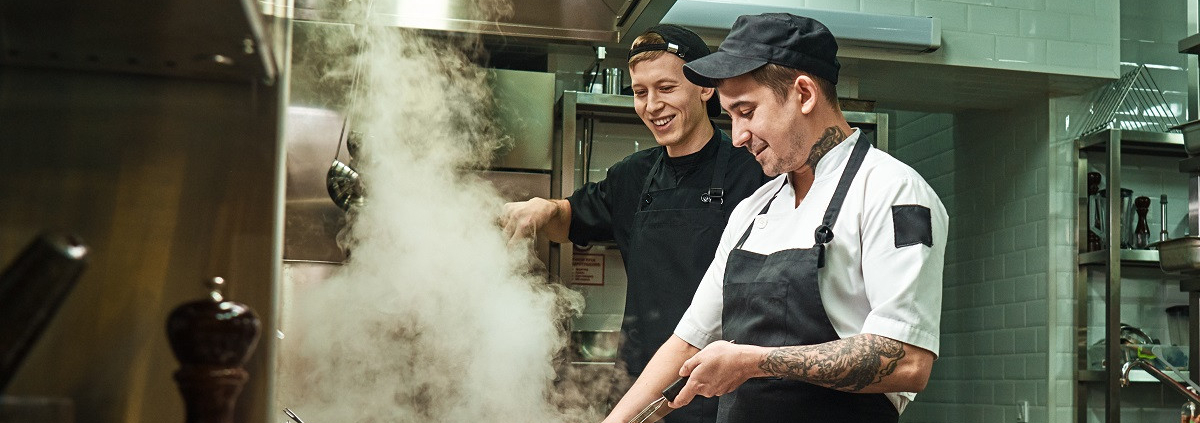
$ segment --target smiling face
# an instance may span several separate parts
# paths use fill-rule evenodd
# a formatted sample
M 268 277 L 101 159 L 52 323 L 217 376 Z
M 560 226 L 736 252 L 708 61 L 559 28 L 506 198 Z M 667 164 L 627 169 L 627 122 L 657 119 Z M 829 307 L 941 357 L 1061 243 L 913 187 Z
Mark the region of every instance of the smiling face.
M 684 60 L 672 54 L 662 54 L 655 58 L 638 62 L 630 66 L 630 72 L 636 112 L 653 134 L 658 144 L 666 147 L 669 155 L 675 157 L 699 151 L 713 135 L 704 103 L 713 95 L 714 89 L 700 87 L 689 82 L 683 74 Z
M 765 174 L 772 177 L 785 173 L 803 170 L 813 142 L 807 142 L 805 123 L 808 119 L 805 115 L 806 104 L 794 90 L 781 98 L 767 86 L 758 82 L 749 74 L 720 81 L 722 107 L 731 115 L 733 146 L 746 147 L 761 165 Z

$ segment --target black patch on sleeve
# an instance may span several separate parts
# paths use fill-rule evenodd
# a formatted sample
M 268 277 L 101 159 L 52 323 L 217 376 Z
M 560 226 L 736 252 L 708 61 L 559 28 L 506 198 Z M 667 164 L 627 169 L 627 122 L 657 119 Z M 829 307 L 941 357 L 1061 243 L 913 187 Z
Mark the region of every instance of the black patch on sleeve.
M 892 207 L 896 249 L 917 244 L 924 244 L 929 247 L 933 246 L 930 209 L 920 205 L 897 205 Z

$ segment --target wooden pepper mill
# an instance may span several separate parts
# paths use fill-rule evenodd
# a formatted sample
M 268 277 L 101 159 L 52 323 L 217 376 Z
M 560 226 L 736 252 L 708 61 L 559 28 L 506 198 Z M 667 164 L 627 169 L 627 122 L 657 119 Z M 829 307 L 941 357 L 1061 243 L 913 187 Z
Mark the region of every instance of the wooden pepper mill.
M 208 298 L 183 304 L 173 310 L 167 321 L 167 333 L 172 350 L 181 366 L 174 376 L 185 403 L 187 423 L 232 423 L 236 399 L 249 375 L 242 367 L 253 351 L 260 333 L 260 322 L 251 309 L 242 304 L 225 300 L 222 291 L 224 279 L 217 277 L 207 282 L 210 292 Z
M 1134 206 L 1137 216 L 1137 221 L 1134 232 L 1134 248 L 1139 249 L 1146 249 L 1149 242 L 1149 235 L 1150 231 L 1148 226 L 1147 217 L 1150 205 L 1150 198 L 1143 196 L 1139 196 L 1134 201 Z

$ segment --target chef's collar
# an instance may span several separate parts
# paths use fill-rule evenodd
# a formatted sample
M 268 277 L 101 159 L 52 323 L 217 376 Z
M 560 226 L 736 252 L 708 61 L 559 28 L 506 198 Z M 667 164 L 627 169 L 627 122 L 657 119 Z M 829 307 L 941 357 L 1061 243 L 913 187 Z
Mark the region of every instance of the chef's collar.
M 817 166 L 814 170 L 814 181 L 833 175 L 838 175 L 837 171 L 846 160 L 852 151 L 854 146 L 860 137 L 861 130 L 857 128 L 852 128 L 853 132 L 845 139 L 827 153 L 817 164 Z

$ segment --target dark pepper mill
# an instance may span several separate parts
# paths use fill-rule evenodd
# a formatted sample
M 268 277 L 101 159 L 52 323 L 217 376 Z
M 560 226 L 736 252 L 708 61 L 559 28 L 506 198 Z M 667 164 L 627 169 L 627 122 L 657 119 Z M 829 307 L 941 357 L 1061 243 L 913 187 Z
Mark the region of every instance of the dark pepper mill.
M 1089 210 L 1089 219 L 1092 225 L 1087 225 L 1087 247 L 1086 251 L 1098 251 L 1103 248 L 1101 238 L 1099 233 L 1102 219 L 1099 213 L 1098 195 L 1101 182 L 1101 174 L 1097 172 L 1089 172 L 1087 175 L 1087 190 Z
M 1137 216 L 1137 223 L 1134 230 L 1135 240 L 1134 248 L 1139 249 L 1146 249 L 1149 242 L 1149 235 L 1150 233 L 1147 221 L 1147 216 L 1150 205 L 1150 199 L 1145 196 L 1139 196 L 1134 201 L 1134 206 Z
M 242 304 L 225 300 L 222 291 L 224 280 L 218 276 L 206 283 L 210 289 L 209 298 L 186 303 L 176 308 L 168 318 L 167 331 L 172 350 L 182 367 L 174 375 L 185 403 L 187 423 L 232 423 L 236 399 L 249 375 L 242 367 L 254 350 L 260 331 L 260 322 L 251 309 Z

